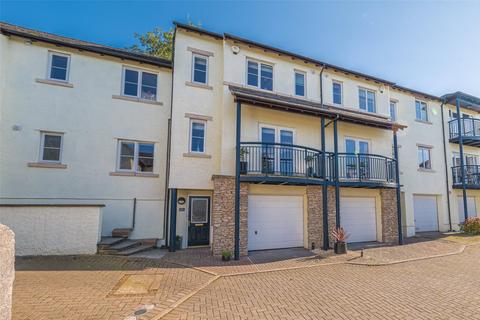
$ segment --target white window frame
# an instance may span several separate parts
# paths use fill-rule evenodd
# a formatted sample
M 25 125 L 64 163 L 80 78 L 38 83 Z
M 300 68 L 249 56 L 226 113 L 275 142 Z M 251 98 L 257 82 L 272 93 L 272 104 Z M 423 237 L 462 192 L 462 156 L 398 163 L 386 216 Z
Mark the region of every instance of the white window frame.
M 417 168 L 420 170 L 433 170 L 432 152 L 433 147 L 426 146 L 422 145 L 417 145 Z M 418 159 L 418 152 L 420 149 L 424 150 L 428 150 L 428 154 L 430 163 L 430 167 L 428 168 L 424 168 L 419 166 L 419 160 L 421 159 Z
M 304 71 L 298 70 L 294 70 L 294 95 L 300 97 L 307 97 L 307 73 Z M 304 80 L 304 86 L 303 84 L 304 90 L 304 94 L 302 95 L 298 95 L 296 92 L 296 76 L 297 74 L 302 75 Z M 272 80 L 273 82 L 273 77 Z
M 145 174 L 154 173 L 155 171 L 155 142 L 141 141 L 122 139 L 118 139 L 117 146 L 117 158 L 116 171 L 121 172 L 147 173 Z M 153 146 L 153 164 L 152 171 L 150 172 L 139 171 L 137 170 L 139 155 L 139 144 L 152 144 Z M 133 143 L 134 145 L 134 160 L 132 169 L 122 169 L 120 168 L 121 158 L 121 144 L 124 143 Z
M 245 70 L 245 80 L 246 86 L 250 87 L 255 88 L 269 92 L 274 92 L 275 90 L 275 71 L 274 64 L 272 63 L 267 62 L 258 60 L 252 58 L 248 58 L 246 59 Z M 272 70 L 272 90 L 264 89 L 261 88 L 261 65 L 271 66 Z M 257 78 L 257 86 L 252 85 L 248 84 L 248 62 L 252 62 L 257 64 L 258 66 L 257 71 L 258 69 Z
M 58 164 L 62 163 L 63 153 L 64 134 L 62 133 L 57 132 L 41 131 L 40 149 L 39 154 L 39 160 L 37 161 L 44 163 L 58 163 Z M 60 147 L 59 160 L 43 160 L 44 152 L 45 135 L 58 136 L 61 138 L 60 143 Z
M 287 131 L 291 131 L 293 134 L 293 145 L 296 145 L 296 131 L 294 128 L 279 126 L 262 123 L 259 123 L 258 136 L 258 141 L 262 143 L 262 129 L 264 128 L 271 129 L 275 130 L 275 143 L 280 143 L 280 134 L 282 130 Z
M 429 122 L 429 113 L 428 115 L 429 108 L 428 103 L 425 101 L 417 99 L 415 99 L 415 118 L 417 121 L 424 122 Z M 421 104 L 425 104 L 425 109 L 426 109 L 425 113 L 426 119 L 422 119 L 417 117 L 416 106 L 418 101 Z
M 206 154 L 206 148 L 207 128 L 207 122 L 208 121 L 199 119 L 192 118 L 190 119 L 189 132 L 189 145 L 188 149 L 189 153 L 200 154 Z M 192 136 L 193 128 L 193 124 L 195 123 L 199 123 L 203 124 L 204 128 L 203 147 L 203 151 L 193 151 L 192 148 L 192 142 L 193 134 Z
M 364 142 L 368 144 L 368 154 L 372 154 L 372 144 L 371 140 L 356 137 L 346 136 L 344 138 L 344 150 L 345 154 L 347 152 L 346 149 L 347 145 L 346 141 L 349 140 L 351 140 L 355 142 L 355 154 L 358 154 L 359 152 L 359 144 L 360 142 Z
M 374 90 L 362 87 L 359 87 L 358 90 L 358 106 L 359 110 L 370 113 L 377 113 L 377 103 L 376 105 L 377 100 L 376 95 L 376 91 Z M 373 93 L 374 97 L 374 111 L 368 111 L 368 92 Z M 366 103 L 366 108 L 365 110 L 361 108 L 360 99 L 360 92 L 361 90 L 365 91 Z
M 389 110 L 390 120 L 396 122 L 398 121 L 398 107 L 397 109 L 398 102 L 395 100 L 390 100 L 389 103 Z M 392 117 L 391 107 L 392 103 L 394 106 L 394 113 L 393 111 L 394 117 Z
M 55 51 L 48 51 L 48 65 L 46 79 L 53 81 L 55 81 L 67 83 L 69 82 L 69 78 L 70 66 L 71 56 L 68 54 L 63 53 Z M 52 60 L 53 55 L 61 56 L 67 58 L 67 60 L 66 79 L 65 80 L 53 78 L 51 76 L 52 65 L 53 59 Z
M 152 101 L 158 101 L 159 91 L 159 86 L 158 82 L 159 78 L 159 73 L 148 70 L 145 70 L 133 67 L 125 66 L 123 66 L 122 71 L 121 92 L 121 96 L 125 97 L 136 98 L 141 100 Z M 142 83 L 142 75 L 144 72 L 156 75 L 157 78 L 156 95 L 154 100 L 146 99 L 141 97 Z M 138 72 L 137 81 L 137 92 L 136 96 L 125 94 L 125 78 L 126 70 L 134 71 Z
M 333 80 L 332 83 L 332 102 L 334 105 L 343 106 L 343 100 L 344 102 L 343 93 L 343 82 L 337 80 Z M 341 102 L 340 104 L 336 103 L 335 104 L 334 97 L 334 84 L 336 84 L 340 85 L 340 98 Z
M 191 82 L 194 83 L 205 85 L 208 85 L 209 81 L 209 58 L 208 56 L 196 53 L 192 53 L 192 59 L 191 78 Z M 195 66 L 195 57 L 198 57 L 206 60 L 206 81 L 205 83 L 197 81 L 194 80 Z

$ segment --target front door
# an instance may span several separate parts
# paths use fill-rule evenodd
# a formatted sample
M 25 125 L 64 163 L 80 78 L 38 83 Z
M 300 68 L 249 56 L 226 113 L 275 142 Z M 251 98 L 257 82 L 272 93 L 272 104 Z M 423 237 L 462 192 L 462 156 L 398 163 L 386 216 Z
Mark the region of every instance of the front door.
M 210 217 L 210 197 L 206 196 L 193 196 L 189 198 L 189 217 L 188 240 L 188 246 L 206 245 L 210 244 L 209 243 Z

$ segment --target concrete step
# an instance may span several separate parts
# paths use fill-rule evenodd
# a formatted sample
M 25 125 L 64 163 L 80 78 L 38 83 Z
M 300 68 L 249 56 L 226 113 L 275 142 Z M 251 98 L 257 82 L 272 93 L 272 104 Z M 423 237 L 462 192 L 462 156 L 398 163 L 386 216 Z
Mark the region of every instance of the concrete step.
M 133 240 L 127 239 L 125 240 L 109 247 L 111 248 L 108 249 L 112 250 L 119 251 L 128 249 L 133 247 L 142 245 L 142 242 L 138 240 Z
M 128 238 L 130 235 L 132 231 L 132 229 L 130 228 L 116 228 L 112 230 L 112 237 L 119 237 Z
M 118 244 L 125 240 L 125 238 L 121 237 L 102 237 L 100 242 L 97 244 L 97 248 L 100 250 L 107 249 L 111 247 L 113 245 Z
M 142 244 L 142 245 L 137 246 L 123 250 L 116 252 L 117 255 L 127 256 L 130 255 L 148 250 L 154 248 L 154 245 L 147 245 Z

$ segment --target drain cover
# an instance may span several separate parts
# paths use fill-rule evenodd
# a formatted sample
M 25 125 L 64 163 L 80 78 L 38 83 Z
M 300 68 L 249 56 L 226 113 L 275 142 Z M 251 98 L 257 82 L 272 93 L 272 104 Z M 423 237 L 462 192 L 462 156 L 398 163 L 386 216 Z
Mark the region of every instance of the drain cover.
M 163 276 L 162 274 L 148 275 L 144 275 L 132 274 L 123 276 L 121 280 L 117 284 L 113 290 L 112 295 L 139 295 L 150 294 L 155 293 L 159 289 Z M 136 311 L 146 310 L 142 314 L 148 310 L 145 307 Z

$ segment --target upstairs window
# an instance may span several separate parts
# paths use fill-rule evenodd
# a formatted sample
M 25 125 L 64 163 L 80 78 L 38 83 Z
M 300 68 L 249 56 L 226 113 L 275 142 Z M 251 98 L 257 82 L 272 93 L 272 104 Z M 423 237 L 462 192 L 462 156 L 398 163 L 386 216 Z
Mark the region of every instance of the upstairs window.
M 427 122 L 428 122 L 428 119 L 427 104 L 424 102 L 416 100 L 415 102 L 416 110 L 416 119 L 420 121 Z
M 150 100 L 156 100 L 157 96 L 157 76 L 156 74 L 134 69 L 124 68 L 123 85 L 123 95 L 127 96 L 136 97 L 141 99 Z
M 304 72 L 296 71 L 295 74 L 295 95 L 303 97 L 305 97 L 305 74 Z
M 61 159 L 63 139 L 63 134 L 58 133 L 42 132 L 41 137 L 40 160 L 42 162 L 49 162 L 60 163 Z
M 376 113 L 375 98 L 375 92 L 370 90 L 360 88 L 359 91 L 359 106 L 362 110 L 374 113 L 375 111 Z
M 342 105 L 342 84 L 339 82 L 334 81 L 332 89 L 333 89 L 333 103 L 338 105 Z
M 69 55 L 53 52 L 49 52 L 49 63 L 48 78 L 52 80 L 68 82 L 69 71 L 70 57 Z
M 390 101 L 389 110 L 391 122 L 392 121 L 394 122 L 397 121 L 397 105 L 396 101 Z
M 419 145 L 418 150 L 418 167 L 421 169 L 428 169 L 426 170 L 432 169 L 431 158 L 431 148 L 425 147 L 420 147 Z
M 193 82 L 203 84 L 207 84 L 208 78 L 208 57 L 196 54 L 195 54 L 194 53 L 193 58 L 192 83 Z
M 143 172 L 153 172 L 154 156 L 154 144 L 141 142 L 120 140 L 119 142 L 118 163 L 118 171 Z
M 195 153 L 204 153 L 205 151 L 205 140 L 206 122 L 202 120 L 200 120 L 192 119 L 190 125 L 190 152 Z
M 273 66 L 262 63 L 259 63 L 255 61 L 247 60 L 247 84 L 251 86 L 258 87 L 265 90 L 273 91 Z

